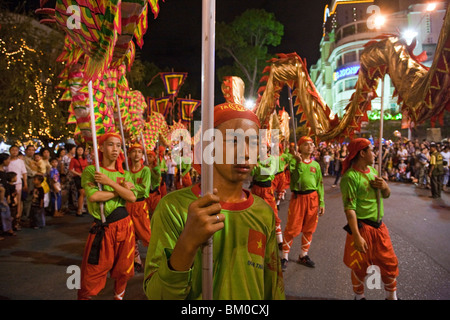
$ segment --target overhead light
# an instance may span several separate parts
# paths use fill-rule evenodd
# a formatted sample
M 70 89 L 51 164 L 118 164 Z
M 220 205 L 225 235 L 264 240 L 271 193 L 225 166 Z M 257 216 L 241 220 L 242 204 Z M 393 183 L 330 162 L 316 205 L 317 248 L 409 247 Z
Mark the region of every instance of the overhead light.
M 436 3 L 429 3 L 428 5 L 427 3 L 426 11 L 430 12 L 435 10 L 436 8 Z
M 386 20 L 386 19 L 383 15 L 379 14 L 374 18 L 375 29 L 379 29 L 385 24 Z
M 410 45 L 414 39 L 418 34 L 416 31 L 409 29 L 402 33 L 403 37 L 408 45 Z
M 245 99 L 245 101 L 244 105 L 246 108 L 251 110 L 252 109 L 253 109 L 255 102 L 253 98 L 247 98 L 249 99 Z

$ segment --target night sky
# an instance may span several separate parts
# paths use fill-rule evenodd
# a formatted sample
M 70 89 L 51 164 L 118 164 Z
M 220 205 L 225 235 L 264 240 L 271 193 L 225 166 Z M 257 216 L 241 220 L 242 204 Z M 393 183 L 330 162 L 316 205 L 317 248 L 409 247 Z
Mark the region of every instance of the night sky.
M 197 89 L 192 94 L 193 98 L 200 99 L 201 56 L 202 0 L 168 0 L 164 2 L 160 1 L 160 12 L 156 20 L 149 14 L 149 27 L 144 37 L 144 45 L 140 54 L 141 59 L 150 61 L 163 69 L 168 67 L 178 72 L 188 72 L 188 81 L 193 83 L 192 87 Z M 331 1 L 325 0 L 216 0 L 216 21 L 230 22 L 246 10 L 252 8 L 264 9 L 275 14 L 275 18 L 284 25 L 284 34 L 281 44 L 275 48 L 269 48 L 269 53 L 288 53 L 295 52 L 301 57 L 306 59 L 308 66 L 316 63 L 320 55 L 319 46 L 322 35 L 322 23 L 324 7 Z M 220 90 L 220 83 L 216 81 L 216 97 Z M 217 103 L 223 102 L 223 97 L 219 96 L 215 99 Z M 222 62 L 216 58 L 216 68 Z
M 202 17 L 202 0 L 159 0 L 160 10 L 158 17 L 154 20 L 153 13 L 149 12 L 148 19 L 148 29 L 144 37 L 144 44 L 142 49 L 136 46 L 139 58 L 151 62 L 163 70 L 167 69 L 179 72 L 188 72 L 187 82 L 192 90 L 192 99 L 201 99 L 201 39 Z M 324 8 L 332 0 L 216 0 L 216 21 L 230 22 L 246 10 L 252 8 L 262 9 L 275 14 L 275 19 L 284 25 L 284 34 L 281 44 L 276 48 L 268 47 L 271 54 L 296 52 L 300 57 L 305 58 L 309 67 L 317 62 L 320 55 L 319 46 L 322 35 L 322 24 Z M 29 0 L 21 2 L 28 11 L 33 11 L 39 7 L 39 0 Z M 224 102 L 220 87 L 221 83 L 216 80 L 215 84 L 216 92 L 216 103 Z M 6 1 L 11 8 L 18 6 L 18 2 L 11 0 Z M 50 0 L 44 7 L 54 7 L 56 1 Z M 216 67 L 220 66 L 222 61 L 216 59 Z

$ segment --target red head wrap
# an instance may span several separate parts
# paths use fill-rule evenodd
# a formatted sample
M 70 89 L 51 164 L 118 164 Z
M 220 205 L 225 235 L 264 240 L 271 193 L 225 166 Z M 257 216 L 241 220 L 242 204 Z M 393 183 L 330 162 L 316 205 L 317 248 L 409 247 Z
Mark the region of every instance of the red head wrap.
M 130 152 L 135 149 L 139 149 L 143 151 L 141 152 L 144 152 L 144 148 L 142 144 L 135 142 L 137 143 L 132 144 L 128 149 L 128 152 Z M 128 163 L 131 167 L 132 162 L 130 157 L 128 160 Z M 141 164 L 145 163 L 144 162 L 143 158 L 142 160 L 141 158 Z
M 156 155 L 155 151 L 151 150 L 147 150 L 147 155 L 151 156 L 155 158 L 152 164 L 152 165 L 156 165 L 157 163 Z
M 260 128 L 260 123 L 258 118 L 254 112 L 248 109 L 241 105 L 233 103 L 224 103 L 219 105 L 215 106 L 214 111 L 214 128 L 215 128 L 225 121 L 238 118 L 239 119 L 248 119 L 256 123 Z
M 122 144 L 122 139 L 120 135 L 118 133 L 114 132 L 110 132 L 102 135 L 98 140 L 98 144 L 99 146 L 103 145 L 106 140 L 111 137 L 115 137 L 120 139 L 120 140 Z M 119 154 L 118 158 L 117 158 L 115 166 L 117 170 L 123 174 L 124 173 L 123 164 L 125 157 L 122 151 Z M 102 163 L 103 155 L 103 151 L 102 153 L 99 149 L 98 151 L 99 155 L 99 160 L 100 164 Z
M 352 160 L 359 152 L 360 151 L 364 149 L 372 143 L 367 139 L 363 138 L 356 138 L 349 143 L 348 148 L 348 154 L 344 161 L 343 160 L 342 169 L 342 175 L 347 171 L 350 166 Z
M 129 152 L 134 149 L 139 149 L 143 151 L 144 153 L 144 147 L 139 143 L 135 143 L 131 145 L 128 150 Z
M 224 103 L 214 107 L 214 128 L 218 127 L 218 126 L 226 121 L 233 119 L 247 119 L 252 121 L 256 123 L 260 128 L 260 122 L 258 118 L 254 112 L 250 110 L 239 104 L 233 103 Z M 201 165 L 195 162 L 201 162 L 198 158 L 202 155 L 195 154 L 194 157 L 195 161 L 192 165 L 195 170 L 199 173 L 201 172 Z M 201 153 L 201 146 L 196 146 L 196 150 Z
M 299 146 L 306 142 L 313 142 L 312 138 L 307 136 L 302 136 L 298 141 L 297 143 L 298 145 Z

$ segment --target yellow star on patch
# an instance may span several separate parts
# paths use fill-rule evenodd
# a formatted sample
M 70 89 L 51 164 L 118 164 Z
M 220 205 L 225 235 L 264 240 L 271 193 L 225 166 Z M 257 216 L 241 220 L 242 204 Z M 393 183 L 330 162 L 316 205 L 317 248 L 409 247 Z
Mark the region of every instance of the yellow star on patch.
M 258 247 L 259 248 L 257 249 L 262 248 L 262 242 L 260 239 L 257 243 Z

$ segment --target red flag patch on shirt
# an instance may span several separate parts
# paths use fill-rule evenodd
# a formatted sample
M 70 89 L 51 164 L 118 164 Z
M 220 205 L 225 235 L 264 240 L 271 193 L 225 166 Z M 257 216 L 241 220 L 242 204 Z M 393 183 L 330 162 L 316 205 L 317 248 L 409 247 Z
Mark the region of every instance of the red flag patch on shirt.
M 249 228 L 248 245 L 248 252 L 251 253 L 264 257 L 265 253 L 266 240 L 266 236 L 262 233 L 261 232 L 250 229 Z
M 310 167 L 310 172 L 315 173 L 316 173 L 316 168 L 314 167 Z
M 117 177 L 116 179 L 116 183 L 120 184 L 121 185 L 125 180 L 125 178 L 123 177 Z

